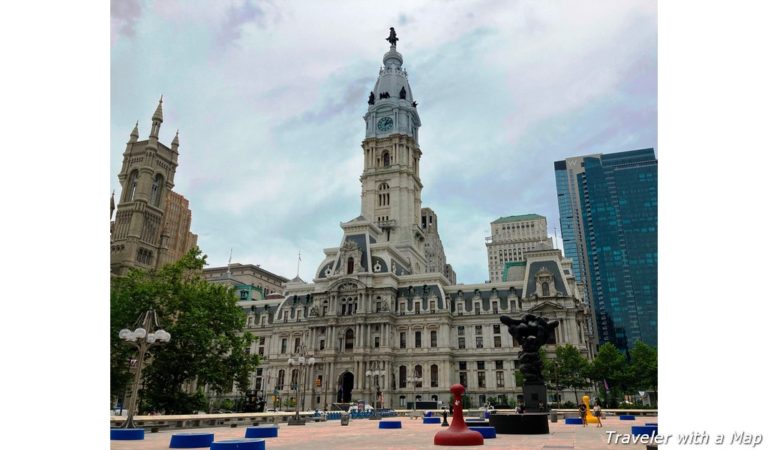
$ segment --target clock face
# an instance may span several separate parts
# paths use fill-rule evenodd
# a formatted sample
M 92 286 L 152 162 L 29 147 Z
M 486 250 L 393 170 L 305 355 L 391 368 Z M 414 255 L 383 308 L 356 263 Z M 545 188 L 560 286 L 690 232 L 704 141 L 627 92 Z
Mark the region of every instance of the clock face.
M 382 132 L 390 131 L 393 127 L 393 121 L 391 117 L 383 117 L 378 121 L 377 126 L 378 130 Z

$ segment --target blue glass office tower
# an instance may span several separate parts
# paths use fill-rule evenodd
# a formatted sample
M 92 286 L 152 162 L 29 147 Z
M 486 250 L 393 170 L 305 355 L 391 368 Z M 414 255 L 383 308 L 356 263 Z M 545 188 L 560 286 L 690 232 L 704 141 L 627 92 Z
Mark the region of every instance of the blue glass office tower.
M 565 255 L 573 260 L 573 268 L 576 279 L 584 283 L 588 300 L 591 304 L 600 344 L 611 342 L 625 351 L 638 339 L 657 347 L 657 219 L 657 161 L 653 148 L 625 152 L 577 157 L 555 162 L 555 174 L 563 242 Z

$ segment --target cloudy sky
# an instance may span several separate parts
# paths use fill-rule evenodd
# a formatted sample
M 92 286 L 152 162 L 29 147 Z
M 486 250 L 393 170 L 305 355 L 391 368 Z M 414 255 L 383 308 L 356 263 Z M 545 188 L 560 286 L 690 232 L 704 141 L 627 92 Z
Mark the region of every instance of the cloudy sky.
M 553 161 L 589 153 L 608 153 L 657 146 L 657 3 L 646 0 L 611 2 L 579 1 L 256 1 L 111 0 L 111 186 L 119 197 L 118 174 L 126 141 L 137 119 L 141 139 L 146 139 L 158 98 L 163 95 L 164 122 L 159 139 L 168 146 L 178 128 L 180 137 L 180 161 L 174 188 L 189 200 L 193 215 L 192 227 L 211 266 L 225 265 L 233 248 L 233 262 L 251 263 L 290 278 L 296 275 L 297 252 L 302 251 L 301 278 L 311 280 L 323 256 L 322 249 L 339 245 L 342 234 L 338 224 L 360 215 L 360 175 L 362 168 L 363 115 L 385 51 L 389 26 L 394 26 L 421 118 L 423 205 L 435 209 L 446 254 L 461 283 L 482 282 L 488 278 L 484 237 L 490 235 L 490 222 L 505 215 L 537 213 L 547 217 L 551 236 L 559 226 Z

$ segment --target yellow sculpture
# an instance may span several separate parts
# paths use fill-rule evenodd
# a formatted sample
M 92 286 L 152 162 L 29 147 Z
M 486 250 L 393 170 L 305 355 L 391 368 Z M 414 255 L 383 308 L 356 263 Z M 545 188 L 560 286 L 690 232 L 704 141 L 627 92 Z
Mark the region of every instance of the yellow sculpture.
M 597 424 L 598 423 L 598 419 L 594 416 L 590 407 L 590 402 L 589 404 L 590 399 L 588 395 L 583 395 L 582 400 L 586 407 L 586 420 L 588 424 L 593 423 Z

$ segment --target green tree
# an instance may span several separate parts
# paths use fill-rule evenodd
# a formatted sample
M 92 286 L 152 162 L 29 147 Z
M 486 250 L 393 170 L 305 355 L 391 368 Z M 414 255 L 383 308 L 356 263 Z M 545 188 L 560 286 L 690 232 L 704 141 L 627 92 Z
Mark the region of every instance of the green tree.
M 216 393 L 228 392 L 234 388 L 243 389 L 247 386 L 249 373 L 253 372 L 258 364 L 258 356 L 245 353 L 253 339 L 252 335 L 242 332 L 245 321 L 245 317 L 231 288 L 206 282 L 201 276 L 206 257 L 196 247 L 177 262 L 152 271 L 132 270 L 127 276 L 113 279 L 111 289 L 111 385 L 113 397 L 120 397 L 133 376 L 129 372 L 129 360 L 136 355 L 132 347 L 124 344 L 117 336 L 119 330 L 126 327 L 132 328 L 139 314 L 153 307 L 162 321 L 161 326 L 172 335 L 170 343 L 152 348 L 144 374 L 143 404 L 148 408 L 173 413 L 188 413 L 205 408 L 207 404 L 202 392 L 204 385 Z M 195 392 L 184 391 L 184 383 L 195 381 L 199 389 Z
M 583 389 L 589 385 L 590 366 L 589 362 L 576 347 L 570 344 L 556 347 L 555 357 L 551 359 L 545 358 L 542 352 L 543 370 L 542 372 L 549 389 L 556 390 L 559 408 L 560 393 L 562 389 L 569 387 L 574 390 L 574 395 L 578 401 L 578 390 Z
M 608 407 L 617 407 L 617 399 L 626 389 L 628 365 L 625 355 L 615 347 L 612 343 L 608 342 L 600 346 L 598 352 L 589 368 L 589 377 L 600 385 L 600 390 L 605 392 L 605 397 L 609 399 Z M 608 391 L 603 388 L 606 382 L 609 387 Z
M 567 386 L 572 388 L 578 404 L 578 390 L 583 389 L 589 384 L 588 380 L 589 362 L 580 352 L 576 347 L 570 344 L 556 347 L 556 356 L 553 362 L 558 379 L 559 386 Z
M 630 351 L 629 377 L 631 385 L 635 391 L 656 391 L 658 384 L 658 360 L 657 349 L 638 340 Z

